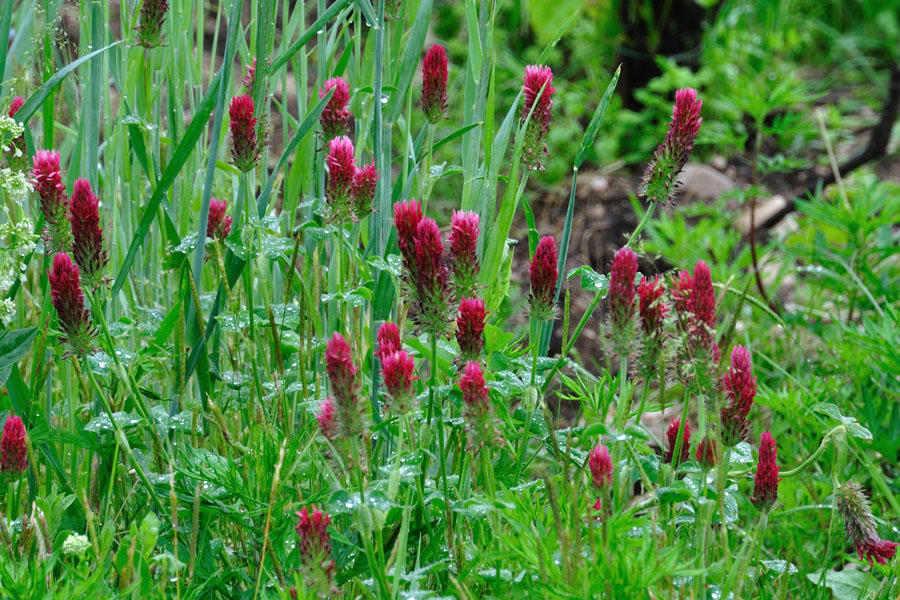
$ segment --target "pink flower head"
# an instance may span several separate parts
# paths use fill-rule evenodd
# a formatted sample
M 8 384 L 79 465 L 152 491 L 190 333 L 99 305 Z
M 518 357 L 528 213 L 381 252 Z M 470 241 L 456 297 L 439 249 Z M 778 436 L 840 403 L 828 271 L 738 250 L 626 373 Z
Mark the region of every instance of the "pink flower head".
M 385 356 L 394 352 L 402 350 L 402 345 L 399 328 L 395 323 L 388 321 L 381 325 L 377 333 L 377 347 L 375 354 L 378 358 L 382 362 Z
M 597 487 L 602 489 L 612 485 L 613 475 L 613 464 L 607 446 L 601 443 L 597 443 L 589 454 L 589 468 L 591 473 L 593 484 Z
M 635 280 L 638 270 L 637 255 L 626 246 L 617 251 L 611 264 L 611 271 L 609 287 L 610 309 L 610 336 L 616 354 L 628 356 L 634 338 L 635 297 Z
M 24 472 L 28 464 L 26 442 L 26 432 L 20 417 L 11 415 L 7 417 L 0 438 L 0 476 L 12 478 Z
M 144 48 L 152 48 L 160 45 L 163 38 L 163 28 L 165 21 L 166 14 L 169 8 L 167 0 L 143 0 L 141 5 L 139 23 L 136 29 L 137 35 L 137 43 Z
M 715 466 L 717 458 L 716 445 L 714 441 L 708 437 L 704 437 L 697 446 L 695 455 L 698 462 L 704 469 L 709 469 Z
M 354 201 L 354 209 L 356 218 L 360 219 L 374 211 L 374 200 L 379 173 L 374 164 L 374 159 L 372 162 L 357 169 L 353 179 L 352 188 L 352 194 Z
M 486 385 L 480 365 L 475 361 L 468 361 L 458 382 L 464 402 L 464 415 L 469 442 L 468 447 L 471 451 L 475 451 L 486 445 L 492 445 L 497 438 L 495 421 L 489 399 L 489 391 Z
M 658 374 L 665 340 L 665 334 L 663 328 L 665 318 L 670 310 L 664 299 L 664 286 L 662 281 L 657 275 L 651 279 L 643 278 L 638 285 L 637 290 L 641 329 L 643 336 L 640 358 L 641 369 L 645 376 L 651 377 Z
M 58 313 L 60 326 L 65 335 L 64 339 L 69 349 L 69 354 L 80 356 L 88 352 L 94 331 L 90 321 L 90 316 L 84 305 L 84 295 L 81 288 L 79 269 L 73 262 L 69 255 L 64 253 L 58 253 L 53 257 L 52 269 L 48 271 L 48 275 L 51 292 L 51 302 Z
M 388 410 L 399 415 L 406 414 L 411 407 L 411 402 L 414 397 L 413 382 L 416 378 L 414 375 L 415 367 L 413 359 L 404 349 L 387 354 L 382 361 L 382 368 L 384 383 L 389 395 Z
M 24 104 L 24 100 L 22 96 L 16 96 L 12 101 L 10 107 L 8 111 L 8 116 L 13 117 Z
M 754 481 L 754 494 L 750 501 L 760 510 L 769 510 L 777 500 L 778 483 L 780 479 L 778 475 L 779 471 L 776 461 L 777 451 L 775 441 L 769 432 L 763 432 L 760 436 L 760 442 L 757 469 Z
M 683 325 L 687 340 L 684 350 L 687 355 L 683 357 L 685 364 L 691 363 L 705 371 L 710 372 L 719 359 L 719 351 L 715 339 L 715 310 L 716 300 L 709 267 L 703 260 L 697 262 L 692 276 L 683 270 L 673 282 L 673 293 L 674 305 Z
M 99 199 L 93 192 L 89 182 L 84 179 L 77 179 L 74 184 L 74 190 L 70 200 L 70 210 L 69 219 L 73 236 L 72 253 L 80 269 L 81 280 L 88 287 L 95 288 L 100 284 L 103 278 L 103 270 L 107 263 L 107 256 L 103 246 L 102 229 L 99 225 Z
M 357 169 L 355 164 L 353 144 L 347 136 L 339 136 L 329 140 L 329 153 L 326 159 L 329 174 L 326 195 L 328 206 L 329 219 L 340 224 L 345 223 L 353 218 L 352 209 L 352 200 L 353 184 Z
M 746 439 L 749 428 L 748 416 L 752 406 L 757 391 L 756 378 L 752 373 L 751 366 L 751 360 L 749 352 L 745 347 L 738 345 L 732 350 L 731 359 L 731 364 L 728 371 L 725 375 L 722 383 L 728 403 L 721 411 L 722 434 L 723 442 L 726 446 L 731 447 Z
M 665 140 L 657 149 L 643 179 L 641 195 L 651 202 L 661 202 L 674 201 L 677 194 L 678 177 L 689 158 L 702 121 L 700 114 L 702 103 L 697 97 L 697 92 L 689 87 L 676 91 L 676 100 L 673 110 L 673 116 Z
M 529 270 L 531 285 L 531 291 L 529 297 L 529 310 L 532 317 L 539 321 L 546 321 L 555 318 L 555 295 L 558 277 L 556 240 L 551 236 L 545 236 L 539 241 L 531 261 Z
M 709 267 L 705 261 L 699 260 L 695 266 L 694 270 L 693 285 L 694 293 L 692 311 L 699 322 L 703 323 L 709 330 L 713 330 L 715 326 L 715 307 L 716 301 Z
M 260 155 L 256 129 L 258 119 L 254 117 L 254 103 L 252 98 L 245 94 L 233 97 L 229 110 L 230 121 L 230 128 L 232 139 L 232 158 L 236 167 L 245 173 L 251 171 L 257 163 Z
M 667 448 L 665 454 L 665 462 L 673 465 L 673 458 L 677 443 L 678 431 L 681 424 L 680 419 L 672 419 L 666 432 L 667 444 Z M 676 465 L 688 460 L 690 455 L 690 424 L 685 421 L 681 446 L 678 459 Z
M 450 249 L 450 261 L 453 274 L 453 284 L 457 297 L 470 297 L 475 295 L 476 281 L 479 269 L 477 258 L 477 244 L 480 231 L 478 214 L 470 211 L 453 211 L 451 219 L 451 230 L 449 235 Z
M 341 334 L 336 332 L 327 344 L 325 355 L 326 371 L 330 381 L 338 414 L 342 425 L 346 433 L 350 435 L 360 435 L 364 430 L 362 401 L 359 395 L 359 386 L 356 375 L 359 368 L 352 361 L 351 348 Z
M 868 560 L 871 567 L 876 562 L 881 565 L 886 565 L 895 555 L 897 543 L 879 539 L 876 523 L 868 500 L 859 484 L 852 482 L 845 482 L 838 487 L 835 494 L 837 502 L 838 510 L 844 520 L 846 538 L 848 543 L 852 544 L 861 560 Z
M 479 360 L 484 344 L 484 338 L 483 334 L 487 312 L 483 300 L 479 298 L 463 298 L 460 303 L 457 318 L 456 338 L 460 348 L 460 359 L 465 362 Z
M 326 80 L 322 88 L 319 92 L 319 97 L 323 98 L 330 90 L 335 89 L 334 94 L 329 101 L 320 116 L 320 122 L 325 141 L 329 141 L 335 137 L 349 134 L 351 114 L 347 107 L 350 97 L 350 91 L 349 84 L 342 78 L 338 77 Z
M 219 200 L 211 198 L 209 207 L 207 227 L 207 237 L 217 240 L 225 239 L 229 235 L 232 223 L 232 217 L 226 216 L 227 210 L 227 200 Z
M 422 104 L 423 110 L 429 122 L 435 124 L 446 117 L 448 96 L 447 91 L 448 68 L 445 50 L 442 46 L 435 44 L 427 52 L 423 62 L 422 75 L 423 79 L 422 96 Z
M 320 402 L 316 416 L 317 423 L 319 430 L 325 438 L 331 441 L 336 441 L 338 434 L 338 424 L 336 418 L 336 412 L 334 399 L 330 397 L 326 397 Z
M 521 112 L 521 119 L 524 123 L 530 113 L 531 117 L 526 130 L 522 156 L 524 161 L 530 168 L 543 170 L 543 160 L 548 155 L 545 139 L 549 132 L 552 107 L 553 103 L 551 96 L 555 90 L 552 86 L 553 74 L 550 67 L 541 65 L 531 65 L 526 67 L 523 89 L 524 100 Z
M 252 57 L 252 64 L 247 66 L 247 75 L 242 79 L 242 83 L 245 89 L 248 93 L 252 93 L 253 88 L 255 83 L 255 78 L 257 67 L 257 61 L 256 57 Z
M 306 584 L 319 596 L 331 595 L 332 587 L 331 579 L 335 568 L 335 563 L 331 555 L 331 541 L 328 529 L 330 518 L 328 514 L 314 507 L 312 511 L 305 507 L 300 511 L 296 513 L 299 519 L 298 524 L 295 529 L 299 538 L 298 548 L 300 552 Z
M 413 266 L 414 262 L 414 240 L 418 227 L 419 223 L 423 218 L 423 211 L 421 203 L 417 200 L 411 199 L 406 201 L 402 201 L 393 205 L 394 213 L 394 223 L 397 230 L 397 238 L 398 246 L 404 261 L 405 266 L 409 268 Z
M 48 254 L 69 251 L 72 244 L 72 234 L 68 218 L 68 202 L 61 176 L 59 152 L 54 151 L 38 150 L 33 157 L 33 164 L 31 185 L 39 197 L 41 210 L 44 216 L 46 225 L 44 235 L 45 250 Z
M 444 248 L 439 229 L 432 219 L 425 217 L 419 221 L 414 239 L 414 250 L 415 269 L 411 276 L 412 292 L 415 302 L 414 319 L 426 331 L 433 335 L 443 334 L 448 327 L 449 293 L 449 274 L 444 259 Z

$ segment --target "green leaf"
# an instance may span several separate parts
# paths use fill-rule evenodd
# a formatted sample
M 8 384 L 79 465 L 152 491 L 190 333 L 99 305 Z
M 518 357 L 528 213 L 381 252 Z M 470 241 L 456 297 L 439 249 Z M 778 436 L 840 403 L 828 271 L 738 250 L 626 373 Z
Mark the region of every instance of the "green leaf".
M 37 327 L 30 327 L 28 328 L 13 330 L 5 330 L 0 333 L 0 388 L 4 385 L 9 377 L 12 368 L 18 361 L 29 349 L 36 335 L 37 331 Z
M 574 162 L 574 167 L 577 171 L 584 162 L 595 141 L 600 125 L 608 108 L 619 78 L 621 69 L 621 64 L 610 81 L 605 92 L 598 105 L 585 132 Z
M 604 297 L 608 291 L 609 281 L 607 276 L 597 273 L 590 266 L 584 265 L 570 271 L 567 275 L 567 280 L 579 274 L 581 275 L 581 289 L 596 292 L 602 293 Z
M 869 583 L 869 578 L 867 574 L 859 570 L 845 569 L 841 571 L 830 570 L 825 573 L 822 585 L 830 589 L 835 600 L 860 600 L 871 597 L 875 587 Z M 807 574 L 807 578 L 817 586 L 822 578 L 822 570 Z

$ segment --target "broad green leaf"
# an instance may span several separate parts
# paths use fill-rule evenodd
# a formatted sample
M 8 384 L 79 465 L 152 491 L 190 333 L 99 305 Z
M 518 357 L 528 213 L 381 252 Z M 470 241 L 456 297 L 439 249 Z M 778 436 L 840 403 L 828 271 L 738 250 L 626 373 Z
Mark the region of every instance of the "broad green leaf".
M 4 385 L 9 377 L 13 366 L 22 358 L 31 346 L 38 330 L 35 326 L 28 328 L 13 330 L 5 330 L 0 333 L 0 388 Z

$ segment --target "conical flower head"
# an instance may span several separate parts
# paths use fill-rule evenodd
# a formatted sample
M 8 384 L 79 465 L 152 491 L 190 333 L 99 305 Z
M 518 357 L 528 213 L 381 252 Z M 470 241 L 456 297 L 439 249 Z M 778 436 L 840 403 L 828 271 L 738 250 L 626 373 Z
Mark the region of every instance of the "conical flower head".
M 613 478 L 613 464 L 607 446 L 601 443 L 597 443 L 589 454 L 589 467 L 594 486 L 602 489 L 611 486 Z
M 689 423 L 685 422 L 682 437 L 682 442 L 677 461 L 673 464 L 673 457 L 676 449 L 678 434 L 681 424 L 680 419 L 672 419 L 666 432 L 667 444 L 667 448 L 665 454 L 665 462 L 675 465 L 680 464 L 688 460 L 690 455 L 690 439 L 691 435 Z
M 298 524 L 295 529 L 299 538 L 298 547 L 303 565 L 304 583 L 319 596 L 330 596 L 333 592 L 332 578 L 335 567 L 335 563 L 331 555 L 331 541 L 328 529 L 330 518 L 328 514 L 312 506 L 312 512 L 305 506 L 301 511 L 297 512 Z
M 478 214 L 470 211 L 454 211 L 451 218 L 451 230 L 449 235 L 450 249 L 450 260 L 452 272 L 454 290 L 458 298 L 475 296 L 476 281 L 479 270 L 477 258 L 477 244 L 480 231 Z
M 539 242 L 536 248 L 529 267 L 531 290 L 529 297 L 529 308 L 530 316 L 539 321 L 546 321 L 555 318 L 555 295 L 558 278 L 557 255 L 555 240 L 552 236 L 545 236 Z
M 107 255 L 103 245 L 103 231 L 100 227 L 99 212 L 99 199 L 93 192 L 89 182 L 84 179 L 77 179 L 74 184 L 74 190 L 70 200 L 70 208 L 69 219 L 73 236 L 72 253 L 79 268 L 82 282 L 89 288 L 95 288 L 102 282 L 105 268 L 107 263 Z
M 60 167 L 60 154 L 55 151 L 39 150 L 34 154 L 31 185 L 40 199 L 40 205 L 46 224 L 44 232 L 45 253 L 51 254 L 70 251 L 72 244 L 72 234 L 68 218 L 68 201 L 62 181 Z
M 697 92 L 689 87 L 677 91 L 673 114 L 665 140 L 657 149 L 652 160 L 645 173 L 642 185 L 641 195 L 650 202 L 664 202 L 674 201 L 678 190 L 678 177 L 689 158 L 702 121 L 700 114 L 702 103 L 697 97 Z
M 13 478 L 24 472 L 28 465 L 26 441 L 26 432 L 20 417 L 11 415 L 7 417 L 0 438 L 0 475 L 9 478 Z
M 243 172 L 249 172 L 255 167 L 260 157 L 259 146 L 256 129 L 258 119 L 254 117 L 254 103 L 252 98 L 245 94 L 233 97 L 229 108 L 230 126 L 232 141 L 232 157 L 234 165 Z
M 483 299 L 478 298 L 463 298 L 460 303 L 457 316 L 457 323 L 456 338 L 460 348 L 460 359 L 465 362 L 479 360 L 484 346 L 484 339 L 483 335 L 487 313 Z
M 334 94 L 326 105 L 320 116 L 320 123 L 324 140 L 329 141 L 337 136 L 348 135 L 350 131 L 350 122 L 352 115 L 347 107 L 350 97 L 350 90 L 348 82 L 341 77 L 326 80 L 322 88 L 319 92 L 319 97 L 323 98 L 330 90 L 334 89 Z
M 414 269 L 414 239 L 420 222 L 423 218 L 423 211 L 421 203 L 417 200 L 411 199 L 394 204 L 394 223 L 397 230 L 397 241 L 404 263 L 408 270 Z
M 51 291 L 51 301 L 58 314 L 60 326 L 65 335 L 64 340 L 68 348 L 67 354 L 82 356 L 90 350 L 91 342 L 95 332 L 91 324 L 89 312 L 84 307 L 84 295 L 81 286 L 79 270 L 67 253 L 57 253 L 54 257 L 51 270 L 47 272 Z
M 328 205 L 328 217 L 330 221 L 340 224 L 349 223 L 353 218 L 353 206 L 352 201 L 353 183 L 357 170 L 355 163 L 353 144 L 347 136 L 339 136 L 329 140 L 329 153 L 326 160 L 329 171 L 328 184 L 326 188 L 326 197 Z
M 688 377 L 692 379 L 697 375 L 701 375 L 703 379 L 708 379 L 712 374 L 719 359 L 719 350 L 715 340 L 715 312 L 716 300 L 709 267 L 702 259 L 695 266 L 693 276 L 683 270 L 673 282 L 673 298 L 676 311 L 683 326 L 685 341 L 681 349 L 680 363 L 685 366 Z
M 423 62 L 422 75 L 423 80 L 422 97 L 422 107 L 428 121 L 435 125 L 446 117 L 448 96 L 447 91 L 448 68 L 445 50 L 442 46 L 435 44 L 428 51 Z
M 415 269 L 411 276 L 412 291 L 415 302 L 413 316 L 416 322 L 427 332 L 433 335 L 442 335 L 449 327 L 449 272 L 443 256 L 444 250 L 440 232 L 435 222 L 427 217 L 419 221 L 413 242 L 414 246 Z
M 523 101 L 521 113 L 521 120 L 523 124 L 531 112 L 531 118 L 527 125 L 523 146 L 522 157 L 528 168 L 544 170 L 544 158 L 548 155 L 546 143 L 546 137 L 549 132 L 553 102 L 551 96 L 555 90 L 552 86 L 553 74 L 550 67 L 542 65 L 531 65 L 526 67 L 523 87 Z
M 209 207 L 206 236 L 215 240 L 223 240 L 229 235 L 232 223 L 232 217 L 227 216 L 227 200 L 219 200 L 211 198 Z
M 340 333 L 335 333 L 327 345 L 325 354 L 326 372 L 329 378 L 338 414 L 345 433 L 354 436 L 362 434 L 365 428 L 363 418 L 364 407 L 359 394 L 359 386 L 356 375 L 359 368 L 353 363 L 351 350 L 349 345 Z
M 778 483 L 780 479 L 778 475 L 779 471 L 776 460 L 777 454 L 775 441 L 769 432 L 763 432 L 760 436 L 760 444 L 757 469 L 754 481 L 754 494 L 750 501 L 760 510 L 769 510 L 775 503 L 777 499 Z
M 464 408 L 463 412 L 468 436 L 468 447 L 470 451 L 476 451 L 486 445 L 492 446 L 497 439 L 496 424 L 489 398 L 489 394 L 480 365 L 475 361 L 468 361 L 458 382 L 459 387 L 462 393 Z
M 698 462 L 704 469 L 710 469 L 716 464 L 717 456 L 717 450 L 715 442 L 708 437 L 704 437 L 697 446 L 695 455 Z
M 387 355 L 403 349 L 399 329 L 396 323 L 387 321 L 380 326 L 377 335 L 377 346 L 375 354 L 381 362 Z
M 389 396 L 386 406 L 387 410 L 398 415 L 405 415 L 410 409 L 414 398 L 413 381 L 417 378 L 414 376 L 415 368 L 413 359 L 405 350 L 399 350 L 386 355 L 381 362 L 384 383 Z
M 725 375 L 722 383 L 728 403 L 721 411 L 722 435 L 723 443 L 730 448 L 747 438 L 749 427 L 748 417 L 757 391 L 756 377 L 752 375 L 750 353 L 744 346 L 738 345 L 732 350 L 731 359 L 731 364 L 728 371 Z
M 24 104 L 24 100 L 22 96 L 16 96 L 12 101 L 9 108 L 8 113 L 8 117 L 14 117 L 18 111 Z
M 617 251 L 612 261 L 609 287 L 610 309 L 610 337 L 615 353 L 621 356 L 629 356 L 634 338 L 636 308 L 635 303 L 635 280 L 638 269 L 637 255 L 629 248 L 625 247 Z
M 372 162 L 357 169 L 352 184 L 352 193 L 354 204 L 354 211 L 356 219 L 361 219 L 374 211 L 374 199 L 376 191 L 377 181 L 380 175 L 374 164 L 374 159 Z
M 871 567 L 875 561 L 881 565 L 886 565 L 895 555 L 897 543 L 879 539 L 876 523 L 868 501 L 859 485 L 853 482 L 845 482 L 838 487 L 835 494 L 839 513 L 844 518 L 845 534 L 848 543 L 852 544 L 861 560 L 868 560 Z
M 163 30 L 166 14 L 169 8 L 167 0 L 143 0 L 141 5 L 139 23 L 136 29 L 137 39 L 137 44 L 145 48 L 151 48 L 161 45 L 163 38 Z
M 664 320 L 670 310 L 664 299 L 664 287 L 663 282 L 657 275 L 652 278 L 643 278 L 638 285 L 637 289 L 642 339 L 640 359 L 641 372 L 649 378 L 658 375 L 665 341 Z

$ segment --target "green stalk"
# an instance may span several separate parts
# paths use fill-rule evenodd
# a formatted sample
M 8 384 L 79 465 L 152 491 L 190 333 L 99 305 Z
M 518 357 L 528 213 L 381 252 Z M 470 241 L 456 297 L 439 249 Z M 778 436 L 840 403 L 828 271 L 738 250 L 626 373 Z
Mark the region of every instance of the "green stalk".
M 437 382 L 437 334 L 431 333 L 431 357 L 432 361 L 429 388 L 429 414 L 433 414 L 437 424 L 439 447 L 439 466 L 444 497 L 447 525 L 448 543 L 451 548 L 454 546 L 453 541 L 452 516 L 449 499 L 448 487 L 446 475 L 446 453 L 445 448 L 442 406 L 434 410 L 434 395 Z
M 603 291 L 597 291 L 589 306 L 583 315 L 572 334 L 559 358 L 549 371 L 545 379 L 541 389 L 541 396 L 545 393 L 553 377 L 562 367 L 568 355 L 597 306 L 604 296 Z
M 626 243 L 626 247 L 630 248 L 636 240 L 638 236 L 654 214 L 657 202 L 651 202 L 638 225 L 629 238 L 628 242 Z
M 539 345 L 540 340 L 538 335 L 541 330 L 541 323 L 533 318 L 530 321 L 530 344 L 532 355 L 532 368 L 529 388 L 526 398 L 535 401 L 532 403 L 528 403 L 525 408 L 528 413 L 527 423 L 523 429 L 522 435 L 519 441 L 517 453 L 517 464 L 514 481 L 518 482 L 524 464 L 524 460 L 527 453 L 527 444 L 533 420 L 534 411 L 536 410 L 538 401 L 537 392 L 535 385 L 538 355 L 540 350 Z

